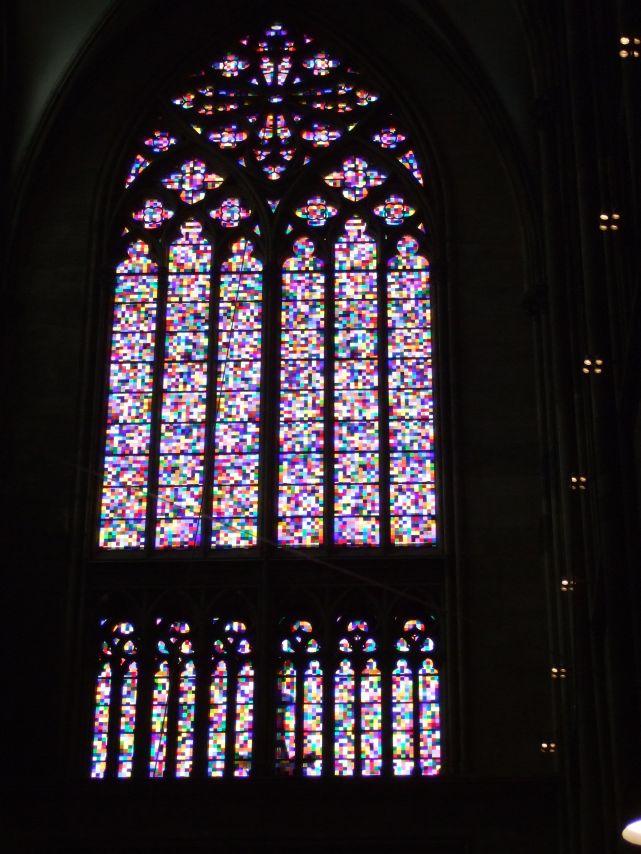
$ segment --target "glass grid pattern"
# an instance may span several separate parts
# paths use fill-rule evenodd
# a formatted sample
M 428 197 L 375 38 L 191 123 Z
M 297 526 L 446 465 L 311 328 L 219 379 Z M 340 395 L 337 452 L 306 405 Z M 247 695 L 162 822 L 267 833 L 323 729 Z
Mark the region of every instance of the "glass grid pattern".
M 200 71 L 198 85 L 172 98 L 161 129 L 148 130 L 127 174 L 125 193 L 136 193 L 122 235 L 141 233 L 145 240 L 133 240 L 116 276 L 99 538 L 101 549 L 186 549 L 200 546 L 206 526 L 208 546 L 218 549 L 254 547 L 259 543 L 259 477 L 272 477 L 272 459 L 260 460 L 259 433 L 271 435 L 272 424 L 261 425 L 264 389 L 278 401 L 278 495 L 274 507 L 265 508 L 266 536 L 285 546 L 423 546 L 437 543 L 429 267 L 414 236 L 405 233 L 387 264 L 382 259 L 385 237 L 372 237 L 374 227 L 389 236 L 400 227 L 425 234 L 417 199 L 397 185 L 402 173 L 420 188 L 424 176 L 406 130 L 384 109 L 376 121 L 378 94 L 365 88 L 358 72 L 316 46 L 313 39 L 274 23 Z M 263 368 L 262 262 L 254 258 L 251 240 L 238 236 L 225 263 L 213 265 L 212 245 L 221 238 L 220 257 L 230 229 L 264 234 L 257 207 L 234 195 L 233 173 L 256 167 L 273 187 L 265 201 L 272 214 L 282 212 L 287 202 L 291 219 L 317 240 L 300 235 L 282 269 L 278 389 Z M 300 169 L 331 150 L 349 132 L 355 148 L 335 156 L 296 198 L 290 197 Z M 158 317 L 158 267 L 150 256 L 149 235 L 168 248 L 168 262 L 165 317 Z M 327 292 L 322 255 L 330 246 L 334 256 L 333 284 Z M 324 237 L 332 218 L 348 216 L 338 241 Z M 215 152 L 223 174 L 213 173 L 206 148 Z M 208 353 L 210 322 L 215 331 L 216 360 Z M 206 210 L 209 240 L 194 212 Z M 172 244 L 167 238 L 177 226 L 182 236 Z M 357 119 L 367 113 L 375 120 L 360 127 Z M 212 275 L 220 284 L 218 296 L 209 287 Z M 200 155 L 186 149 L 198 137 Z M 267 246 L 277 236 L 267 224 Z M 379 402 L 379 384 L 389 393 Z M 381 476 L 380 441 L 385 441 Z M 184 123 L 172 128 L 175 113 Z
M 133 770 L 134 744 L 138 677 L 138 667 L 136 662 L 131 662 L 128 667 L 123 680 L 121 710 L 118 773 L 119 778 L 130 778 Z
M 219 628 L 213 646 L 212 666 L 213 670 L 209 694 L 208 755 L 207 773 L 209 777 L 222 777 L 232 773 L 238 777 L 250 776 L 252 766 L 253 734 L 254 668 L 248 658 L 252 650 L 245 623 L 236 621 L 222 622 L 218 617 L 212 622 Z M 233 758 L 228 755 L 231 744 L 234 748 Z
M 94 703 L 94 718 L 91 765 L 91 778 L 102 779 L 109 773 L 111 777 L 115 771 L 108 771 L 108 754 L 116 754 L 115 773 L 118 778 L 128 778 L 132 775 L 133 764 L 138 680 L 137 647 L 132 637 L 134 630 L 132 623 L 125 622 L 112 624 L 105 619 L 100 621 L 103 634 Z M 110 727 L 114 733 L 110 738 Z
M 215 547 L 252 547 L 258 543 L 259 445 L 261 370 L 262 354 L 262 262 L 253 256 L 253 244 L 243 238 L 233 245 L 231 255 L 221 267 L 218 330 L 217 387 L 214 432 L 212 527 L 211 544 Z
M 196 220 L 191 220 L 181 227 L 182 236 L 169 248 L 166 325 L 157 506 L 156 547 L 161 548 L 184 548 L 198 545 L 201 537 L 204 463 L 204 447 L 207 401 L 207 362 L 211 264 L 212 256 L 210 244 L 201 234 L 202 226 Z
M 303 776 L 318 777 L 322 772 L 322 734 L 323 712 L 322 706 L 323 694 L 323 677 L 321 663 L 316 660 L 311 660 L 306 670 L 303 679 L 303 700 L 302 704 L 303 724 Z
M 387 285 L 389 420 L 390 442 L 390 520 L 392 544 L 406 546 L 436 543 L 436 505 L 434 463 L 434 418 L 431 325 L 428 260 L 418 253 L 418 242 L 410 237 L 403 237 L 398 243 L 398 254 L 388 261 Z
M 287 635 L 281 643 L 281 648 L 284 655 L 277 676 L 276 734 L 276 769 L 279 774 L 289 776 L 297 774 L 307 777 L 321 776 L 323 765 L 323 669 L 320 660 L 316 657 L 320 651 L 320 645 L 313 632 L 312 624 L 306 620 L 296 620 L 291 624 Z
M 323 655 L 309 622 L 296 620 L 282 644 L 283 655 L 276 676 L 275 771 L 282 776 L 320 777 L 324 771 L 339 777 L 375 777 L 384 774 L 383 744 L 390 743 L 391 773 L 395 776 L 437 776 L 441 766 L 439 671 L 425 652 L 434 650 L 434 641 L 426 635 L 426 623 L 415 619 L 405 621 L 402 637 L 395 644 L 397 654 L 386 668 L 378 665 L 377 644 L 365 620 L 349 620 L 338 644 L 339 660 L 333 675 L 332 715 L 324 716 Z M 207 742 L 207 762 L 203 772 L 210 778 L 251 776 L 253 761 L 255 675 L 246 625 L 235 621 L 224 623 L 224 638 L 215 641 L 210 666 L 198 671 L 188 623 L 171 623 L 166 639 L 157 641 L 157 658 L 151 678 L 151 710 L 146 723 L 139 720 L 138 697 L 140 690 L 136 643 L 132 640 L 133 626 L 129 623 L 114 624 L 101 649 L 107 660 L 99 664 L 94 700 L 94 720 L 90 766 L 92 780 L 108 777 L 130 778 L 133 774 L 137 734 L 147 729 L 150 737 L 150 753 L 140 756 L 150 778 L 193 777 L 198 703 L 209 704 L 202 727 L 203 743 Z M 324 740 L 330 733 L 333 741 L 333 760 L 327 769 L 323 762 Z M 389 718 L 383 727 L 384 684 L 389 684 Z M 209 672 L 207 691 L 198 691 L 199 680 Z
M 212 677 L 210 692 L 208 751 L 208 777 L 223 777 L 225 770 L 225 755 L 227 731 L 227 715 L 228 687 L 227 666 L 224 661 L 219 661 L 216 665 Z
M 105 776 L 107 765 L 109 716 L 110 712 L 111 682 L 111 667 L 109 663 L 105 663 L 99 673 L 96 686 L 92 752 L 91 775 L 92 779 L 101 779 Z
M 414 696 L 413 673 L 406 660 L 400 658 L 397 662 L 392 675 L 392 730 L 393 773 L 397 776 L 407 776 L 412 774 L 414 770 L 414 729 L 415 725 L 414 714 Z
M 251 663 L 246 663 L 240 668 L 236 695 L 235 736 L 235 749 L 234 776 L 244 778 L 250 775 L 252 764 L 253 732 L 254 670 Z
M 282 663 L 277 679 L 278 701 L 276 715 L 276 726 L 277 730 L 276 745 L 276 767 L 279 773 L 289 776 L 293 775 L 296 767 L 296 712 L 297 690 L 297 676 L 296 669 L 292 661 L 287 660 Z
M 282 280 L 279 449 L 278 543 L 292 546 L 319 546 L 323 540 L 324 373 L 325 287 L 322 261 L 314 257 L 314 243 L 306 237 L 294 243 L 294 255 L 284 263 Z
M 334 690 L 334 771 L 337 776 L 353 776 L 355 767 L 355 702 L 356 692 L 354 670 L 350 663 L 349 659 L 342 659 L 335 675 Z
M 165 770 L 167 743 L 168 708 L 169 692 L 169 665 L 167 661 L 162 661 L 157 668 L 154 679 L 151 720 L 151 729 L 152 733 L 149 772 L 149 776 L 153 778 L 163 778 Z
M 155 357 L 158 272 L 157 264 L 149 257 L 149 246 L 140 240 L 129 245 L 127 259 L 117 266 L 112 327 L 106 440 L 100 518 L 99 546 L 108 549 L 141 549 L 145 544 L 153 380 L 153 365 Z
M 335 247 L 334 412 L 334 542 L 339 545 L 360 546 L 377 546 L 380 541 L 378 358 L 377 248 L 374 239 L 367 234 L 365 222 L 355 216 L 347 222 L 344 233 L 338 240 Z
M 195 665 L 193 661 L 188 661 L 185 665 L 180 677 L 178 704 L 177 744 L 176 777 L 189 777 L 192 771 L 193 753 L 193 731 L 195 708 L 196 680 Z
M 419 720 L 419 738 L 420 764 L 421 774 L 429 776 L 437 775 L 441 766 L 440 704 L 439 699 L 439 675 L 431 659 L 425 659 L 418 674 Z
M 382 539 L 398 546 L 432 545 L 437 537 L 434 461 L 434 420 L 429 265 L 413 235 L 403 235 L 387 265 L 381 258 L 385 244 L 369 227 L 412 229 L 416 210 L 400 195 L 376 189 L 392 180 L 372 153 L 371 163 L 354 152 L 336 162 L 323 187 L 337 208 L 311 190 L 289 212 L 316 241 L 299 236 L 281 270 L 278 406 L 278 494 L 275 523 L 278 544 L 314 548 L 327 541 L 340 546 L 379 546 Z M 172 196 L 172 211 L 151 196 L 132 210 L 127 229 L 167 246 L 166 231 L 182 221 L 180 238 L 168 246 L 166 295 L 159 285 L 157 258 L 142 239 L 130 243 L 127 258 L 116 268 L 99 538 L 102 549 L 193 548 L 201 544 L 205 502 L 211 498 L 211 547 L 240 549 L 257 545 L 263 370 L 263 265 L 246 236 L 212 259 L 214 238 L 205 238 L 194 208 L 226 181 L 200 159 L 169 164 L 161 182 Z M 358 645 L 348 632 L 323 684 L 323 659 L 318 648 L 288 649 L 277 672 L 276 769 L 284 774 L 378 777 L 383 771 L 383 740 L 390 739 L 393 775 L 436 775 L 440 768 L 439 674 L 432 660 L 397 644 L 402 656 L 379 668 L 372 637 Z M 95 688 L 91 777 L 132 777 L 137 726 L 146 726 L 151 748 L 137 758 L 153 777 L 193 775 L 196 704 L 206 701 L 207 776 L 248 778 L 253 765 L 255 673 L 247 641 L 213 649 L 202 692 L 190 642 L 175 634 L 159 644 L 150 684 L 152 713 L 145 723 L 136 719 L 140 685 L 135 649 L 121 623 L 100 659 Z M 297 152 L 328 148 L 355 126 L 345 123 L 379 97 L 354 84 L 353 71 L 305 42 L 298 50 L 281 25 L 272 26 L 262 40 L 246 39 L 240 55 L 231 53 L 210 66 L 225 78 L 225 90 L 205 85 L 174 100 L 204 144 L 211 142 L 243 168 L 253 161 L 270 182 L 272 214 L 280 205 L 289 171 L 303 160 Z M 243 208 L 239 198 L 219 199 L 206 224 L 215 235 L 236 227 L 262 235 L 253 210 Z M 157 166 L 140 176 L 178 140 L 163 130 L 144 142 L 150 150 L 134 159 L 126 179 L 140 193 Z M 371 137 L 422 185 L 424 177 L 406 136 L 390 126 Z M 380 440 L 389 436 L 389 531 L 381 532 Z M 269 112 L 242 116 L 242 84 L 267 89 Z M 275 106 L 285 85 L 291 85 L 306 117 Z M 332 218 L 351 215 L 333 246 L 322 237 Z M 389 421 L 381 424 L 378 388 L 385 370 Z M 390 722 L 382 730 L 383 684 L 391 688 Z M 323 724 L 335 749 L 323 769 Z M 324 531 L 325 502 L 333 504 L 331 531 Z M 221 117 L 235 110 L 239 124 L 221 126 Z M 326 247 L 335 264 L 328 263 L 328 286 L 321 254 Z M 332 713 L 323 722 L 323 687 Z M 379 329 L 389 358 L 381 363 Z M 209 325 L 214 329 L 215 354 L 210 352 Z M 157 317 L 159 299 L 166 304 L 165 317 Z M 245 624 L 229 623 L 230 638 Z M 336 68 L 348 83 L 332 81 Z M 175 624 L 179 635 L 189 631 L 187 624 Z M 203 494 L 211 476 L 211 496 Z
M 377 776 L 381 774 L 382 768 L 381 678 L 381 673 L 374 659 L 368 659 L 361 675 L 361 770 L 362 776 Z

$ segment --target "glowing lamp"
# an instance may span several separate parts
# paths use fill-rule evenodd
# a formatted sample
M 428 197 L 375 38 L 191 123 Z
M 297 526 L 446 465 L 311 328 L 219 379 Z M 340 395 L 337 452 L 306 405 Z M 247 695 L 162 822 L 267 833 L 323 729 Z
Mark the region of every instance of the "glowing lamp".
M 635 818 L 626 824 L 622 832 L 622 836 L 624 840 L 634 845 L 641 846 L 641 818 Z

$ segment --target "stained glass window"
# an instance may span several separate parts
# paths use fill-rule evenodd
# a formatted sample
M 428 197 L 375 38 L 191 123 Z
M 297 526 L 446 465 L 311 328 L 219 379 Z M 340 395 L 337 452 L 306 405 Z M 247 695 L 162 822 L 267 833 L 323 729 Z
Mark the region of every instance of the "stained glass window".
M 131 778 L 133 767 L 138 681 L 138 644 L 133 625 L 128 622 L 111 623 L 104 618 L 101 622 L 102 635 L 101 648 L 95 693 L 93 743 L 91 767 L 91 778 L 102 779 L 108 776 Z
M 254 668 L 252 662 L 252 645 L 245 623 L 213 618 L 214 636 L 212 651 L 208 741 L 208 761 L 207 772 L 209 777 L 222 777 L 229 774 L 238 777 L 249 777 L 252 765 L 254 698 Z
M 278 23 L 212 52 L 207 64 L 161 100 L 121 166 L 122 216 L 117 226 L 106 388 L 106 419 L 101 464 L 98 547 L 104 551 L 151 556 L 167 578 L 204 571 L 240 588 L 263 556 L 304 568 L 315 585 L 326 564 L 341 573 L 346 551 L 363 550 L 392 564 L 403 550 L 435 546 L 439 541 L 430 264 L 429 169 L 407 124 L 343 57 L 333 54 L 307 34 Z M 298 617 L 253 634 L 237 614 L 181 623 L 176 615 L 156 620 L 154 636 L 141 641 L 132 623 L 104 619 L 94 689 L 91 777 L 239 779 L 266 773 L 282 777 L 429 777 L 440 772 L 439 659 L 431 620 L 415 618 L 396 623 L 350 615 L 335 619 L 334 608 L 328 624 Z M 276 635 L 279 643 L 272 656 L 268 640 Z M 211 558 L 196 568 L 194 556 Z M 257 729 L 255 712 L 265 714 Z
M 402 634 L 396 644 L 397 657 L 392 674 L 392 739 L 393 773 L 397 776 L 421 775 L 432 776 L 438 774 L 440 766 L 439 674 L 432 657 L 428 657 L 435 649 L 435 641 L 426 634 L 426 625 L 422 620 L 411 619 L 404 622 Z
M 149 765 L 149 776 L 153 778 L 174 777 L 190 777 L 192 770 L 194 742 L 193 734 L 195 710 L 196 676 L 193 645 L 190 638 L 191 630 L 189 624 L 184 622 L 172 622 L 165 628 L 165 622 L 160 617 L 157 622 L 158 638 L 156 644 L 151 715 L 151 735 Z
M 383 650 L 371 629 L 371 622 L 361 618 L 338 618 L 334 623 L 335 651 L 322 649 L 317 628 L 308 620 L 281 621 L 277 629 L 281 637 L 274 661 L 261 654 L 266 680 L 256 673 L 254 640 L 246 623 L 216 616 L 198 630 L 190 623 L 157 618 L 152 662 L 141 677 L 138 669 L 141 644 L 132 623 L 101 620 L 101 650 L 96 673 L 91 762 L 91 778 L 127 778 L 144 775 L 153 778 L 246 778 L 255 774 L 255 696 L 257 684 L 263 686 L 262 704 L 270 707 L 268 719 L 275 724 L 269 764 L 278 777 L 322 777 L 436 776 L 441 768 L 440 689 L 435 617 L 394 620 L 387 633 L 396 633 L 394 644 Z M 197 671 L 192 635 L 208 638 L 208 650 Z M 275 695 L 271 681 L 276 676 Z
M 340 662 L 335 672 L 334 697 L 334 768 L 336 776 L 379 776 L 382 772 L 383 751 L 382 746 L 382 679 L 376 656 L 377 644 L 370 632 L 369 624 L 364 619 L 339 621 L 343 623 L 339 646 Z
M 304 620 L 298 620 L 291 624 L 281 643 L 281 659 L 278 674 L 278 691 L 276 715 L 276 769 L 279 774 L 288 776 L 299 775 L 310 777 L 320 776 L 323 769 L 323 670 L 319 659 L 320 645 L 315 637 L 311 623 Z
M 208 64 L 156 106 L 156 121 L 138 140 L 125 164 L 125 203 L 114 296 L 98 545 L 103 549 L 157 552 L 253 549 L 274 543 L 284 548 L 430 547 L 438 543 L 431 307 L 424 190 L 427 174 L 408 128 L 352 66 L 305 34 L 277 22 L 224 50 L 214 50 Z

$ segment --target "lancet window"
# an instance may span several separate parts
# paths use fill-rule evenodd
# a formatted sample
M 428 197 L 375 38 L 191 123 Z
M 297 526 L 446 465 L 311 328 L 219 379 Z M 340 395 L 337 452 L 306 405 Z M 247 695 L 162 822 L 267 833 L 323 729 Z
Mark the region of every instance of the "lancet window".
M 345 621 L 339 642 L 339 653 L 341 657 L 335 673 L 334 756 L 335 773 L 339 776 L 379 776 L 382 771 L 383 752 L 382 747 L 382 688 L 381 671 L 377 661 L 377 644 L 366 621 L 362 619 Z
M 304 620 L 293 621 L 281 643 L 282 656 L 278 673 L 278 694 L 276 716 L 276 768 L 278 773 L 289 776 L 299 773 L 307 777 L 321 776 L 323 766 L 323 669 L 319 657 L 320 645 L 315 637 L 311 623 Z
M 233 776 L 246 777 L 250 775 L 252 763 L 254 707 L 254 683 L 255 675 L 252 654 L 252 643 L 245 623 L 213 618 L 214 638 L 212 648 L 208 743 L 208 776 L 213 777 Z
M 441 755 L 440 736 L 439 673 L 431 654 L 435 649 L 434 640 L 427 635 L 425 622 L 411 618 L 404 623 L 402 633 L 396 643 L 397 656 L 392 674 L 392 746 L 394 775 L 406 776 L 416 774 L 431 776 L 439 772 Z
M 149 776 L 153 778 L 173 777 L 183 778 L 191 775 L 193 765 L 196 680 L 196 668 L 190 625 L 184 621 L 168 623 L 159 617 L 156 622 L 157 636 L 154 663 L 153 690 L 151 712 L 151 739 L 149 761 Z
M 128 622 L 112 622 L 104 618 L 101 622 L 101 646 L 95 690 L 94 718 L 91 769 L 91 778 L 102 779 L 107 775 L 128 778 L 132 775 L 138 687 L 139 666 L 137 658 L 138 650 L 138 641 L 132 624 Z

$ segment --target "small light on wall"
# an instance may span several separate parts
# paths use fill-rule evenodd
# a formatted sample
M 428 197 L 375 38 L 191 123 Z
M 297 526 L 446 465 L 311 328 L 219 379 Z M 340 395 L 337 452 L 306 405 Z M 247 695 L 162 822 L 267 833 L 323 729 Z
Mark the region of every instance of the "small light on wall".
M 567 678 L 568 672 L 566 667 L 553 666 L 551 669 L 551 679 L 563 679 Z
M 609 213 L 602 212 L 599 216 L 599 230 L 604 232 L 609 231 L 618 231 L 621 219 L 621 215 L 616 212 Z
M 619 57 L 622 58 L 639 58 L 641 46 L 641 38 L 634 36 L 621 36 L 619 42 L 620 42 Z
M 574 579 L 566 578 L 561 579 L 561 592 L 569 592 L 574 591 L 575 587 L 575 583 Z
M 641 846 L 641 818 L 637 818 L 629 822 L 624 828 L 622 832 L 622 836 L 624 840 L 634 845 Z
M 593 373 L 597 375 L 602 374 L 604 362 L 601 358 L 584 358 L 582 365 L 582 372 L 585 374 L 589 374 Z
M 580 475 L 570 475 L 570 489 L 573 491 L 585 491 L 587 488 L 587 477 Z
M 547 754 L 556 753 L 557 749 L 556 743 L 552 742 L 543 742 L 540 746 L 541 752 Z

